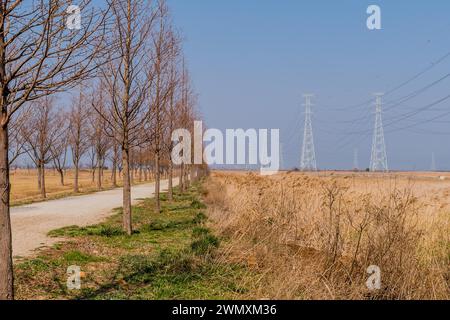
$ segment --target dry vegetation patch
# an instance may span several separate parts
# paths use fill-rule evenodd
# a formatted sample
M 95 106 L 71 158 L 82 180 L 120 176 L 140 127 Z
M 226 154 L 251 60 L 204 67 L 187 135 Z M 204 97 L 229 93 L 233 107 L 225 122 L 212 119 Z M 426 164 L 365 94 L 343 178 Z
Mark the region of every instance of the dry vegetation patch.
M 272 177 L 261 177 L 251 173 L 245 175 L 215 172 L 206 184 L 206 202 L 218 233 L 226 239 L 221 259 L 245 264 L 261 275 L 249 292 L 249 298 L 304 299 L 450 299 L 450 217 L 448 205 L 442 197 L 447 190 L 424 192 L 432 189 L 428 180 L 423 188 L 421 182 L 412 182 L 407 178 L 377 175 L 372 177 L 346 175 L 324 176 L 297 174 L 283 174 Z M 381 271 L 381 289 L 372 291 L 365 285 L 369 275 L 366 269 L 372 265 L 378 266 Z

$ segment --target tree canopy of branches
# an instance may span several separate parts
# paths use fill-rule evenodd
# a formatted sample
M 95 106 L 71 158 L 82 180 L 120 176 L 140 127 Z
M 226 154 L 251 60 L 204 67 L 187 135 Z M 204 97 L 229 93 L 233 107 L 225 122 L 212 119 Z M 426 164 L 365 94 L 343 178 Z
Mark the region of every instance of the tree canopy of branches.
M 72 2 L 71 0 L 51 0 L 47 1 L 37 0 L 0 0 L 0 181 L 1 195 L 0 210 L 0 299 L 14 299 L 13 280 L 10 211 L 9 150 L 8 126 L 13 115 L 28 102 L 69 89 L 81 80 L 91 75 L 98 65 L 96 59 L 100 57 L 103 41 L 103 33 L 106 14 L 96 9 L 90 4 L 90 0 L 81 0 L 79 6 L 83 14 L 83 21 L 81 30 L 67 28 L 66 23 L 68 16 L 67 9 Z

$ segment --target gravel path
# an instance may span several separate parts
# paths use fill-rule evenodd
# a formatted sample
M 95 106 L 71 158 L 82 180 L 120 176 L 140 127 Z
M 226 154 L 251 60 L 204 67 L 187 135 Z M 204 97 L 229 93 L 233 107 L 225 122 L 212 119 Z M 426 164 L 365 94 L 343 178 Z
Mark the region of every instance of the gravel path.
M 111 190 L 84 195 L 65 198 L 16 207 L 11 208 L 11 216 L 13 240 L 13 255 L 16 257 L 24 257 L 32 255 L 34 250 L 38 248 L 51 245 L 62 240 L 60 239 L 47 237 L 47 233 L 52 230 L 72 225 L 85 226 L 101 222 L 104 219 L 112 214 L 112 209 L 122 207 L 122 189 L 119 188 Z M 139 199 L 152 197 L 154 193 L 154 183 L 132 187 L 132 200 L 133 204 L 139 201 Z M 167 181 L 161 181 L 161 190 L 167 189 Z

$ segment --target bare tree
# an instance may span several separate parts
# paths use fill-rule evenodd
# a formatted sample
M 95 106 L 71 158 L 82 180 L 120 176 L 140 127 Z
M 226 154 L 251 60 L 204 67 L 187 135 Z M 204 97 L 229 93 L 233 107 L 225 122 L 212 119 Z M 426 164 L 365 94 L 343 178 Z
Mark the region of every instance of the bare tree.
M 111 145 L 111 139 L 106 135 L 108 122 L 105 120 L 104 113 L 106 110 L 105 106 L 104 93 L 105 93 L 103 83 L 101 80 L 97 87 L 93 90 L 92 95 L 91 104 L 94 109 L 99 112 L 91 112 L 90 123 L 91 127 L 90 131 L 91 135 L 90 140 L 94 150 L 95 150 L 95 156 L 97 168 L 97 189 L 102 189 L 102 184 L 103 170 L 109 149 Z
M 60 118 L 58 115 L 59 110 L 55 110 L 53 98 L 48 97 L 44 97 L 33 103 L 33 112 L 21 128 L 21 133 L 26 145 L 26 151 L 38 170 L 38 186 L 40 190 L 42 198 L 46 198 L 45 171 L 45 166 L 53 159 L 53 155 L 51 151 L 52 146 L 54 146 L 58 143 L 58 139 L 64 129 L 60 125 Z
M 14 299 L 12 257 L 10 210 L 10 191 L 8 151 L 9 145 L 8 127 L 12 116 L 26 103 L 48 95 L 62 91 L 72 86 L 78 81 L 90 75 L 97 66 L 92 64 L 99 52 L 102 35 L 98 33 L 100 26 L 104 25 L 104 15 L 97 10 L 89 8 L 90 0 L 81 0 L 79 6 L 83 14 L 83 25 L 80 30 L 67 28 L 66 23 L 68 16 L 66 12 L 72 0 L 51 0 L 47 1 L 35 0 L 21 1 L 0 0 L 0 157 L 0 185 L 2 197 L 0 205 L 0 299 Z
M 154 132 L 153 137 L 154 137 L 153 146 L 154 155 L 155 191 L 154 195 L 155 199 L 155 211 L 160 212 L 160 192 L 161 170 L 161 160 L 163 148 L 163 135 L 167 125 L 166 118 L 166 113 L 168 104 L 174 83 L 172 80 L 171 67 L 171 61 L 173 57 L 174 48 L 176 44 L 171 28 L 168 10 L 165 1 L 161 0 L 158 3 L 158 27 L 153 34 L 154 58 L 154 66 L 152 71 L 154 74 L 154 98 L 151 105 Z
M 147 66 L 149 62 L 148 44 L 150 34 L 155 18 L 155 11 L 142 0 L 124 0 L 114 2 L 112 6 L 112 13 L 114 22 L 112 36 L 116 40 L 113 54 L 118 53 L 118 57 L 113 57 L 107 67 L 102 69 L 107 90 L 110 96 L 111 104 L 107 114 L 96 109 L 108 123 L 109 137 L 116 139 L 121 148 L 123 185 L 123 227 L 127 234 L 132 235 L 131 203 L 130 150 L 133 145 L 138 145 L 141 137 L 137 134 L 148 116 L 148 112 L 144 108 L 151 82 L 148 78 Z
M 81 85 L 79 89 L 78 99 L 73 99 L 69 115 L 69 135 L 68 140 L 70 147 L 74 169 L 74 192 L 79 193 L 79 172 L 81 159 L 86 152 L 89 146 L 88 137 L 89 139 L 89 131 L 88 124 L 89 112 L 86 103 L 86 99 L 83 92 L 83 87 Z
M 59 134 L 55 138 L 53 142 L 50 146 L 50 152 L 53 163 L 55 169 L 58 173 L 60 177 L 60 185 L 63 186 L 65 185 L 64 176 L 66 167 L 68 146 L 67 142 L 69 134 L 67 113 L 62 110 L 61 109 L 55 122 L 55 124 L 59 130 Z
M 91 179 L 92 185 L 95 181 L 95 175 L 97 167 L 97 155 L 95 147 L 95 145 L 92 140 L 92 136 L 90 136 L 88 141 L 89 143 L 88 150 L 87 148 L 87 153 L 89 161 L 89 167 L 91 170 Z
M 182 72 L 180 88 L 181 92 L 180 94 L 181 96 L 179 103 L 178 109 L 179 117 L 179 123 L 181 127 L 191 131 L 192 134 L 193 129 L 194 111 L 193 94 L 192 89 L 190 83 L 190 78 L 183 58 L 182 67 Z M 181 192 L 184 192 L 189 186 L 189 177 L 188 166 L 183 162 L 180 166 L 179 187 Z
M 9 125 L 8 129 L 9 143 L 9 165 L 12 165 L 13 162 L 22 155 L 26 153 L 25 142 L 21 131 L 28 118 L 30 115 L 31 110 L 30 106 L 25 107 L 27 108 L 22 108 L 12 116 Z
M 177 108 L 178 100 L 177 95 L 180 82 L 179 80 L 177 67 L 179 55 L 179 38 L 178 40 L 172 32 L 171 35 L 171 40 L 172 42 L 170 55 L 169 74 L 169 81 L 170 85 L 168 93 L 168 104 L 166 112 L 166 118 L 165 120 L 167 123 L 166 127 L 167 131 L 163 140 L 164 153 L 166 154 L 168 170 L 168 198 L 171 202 L 173 199 L 173 181 L 174 171 L 172 153 L 174 146 L 171 136 L 177 125 L 179 124 Z

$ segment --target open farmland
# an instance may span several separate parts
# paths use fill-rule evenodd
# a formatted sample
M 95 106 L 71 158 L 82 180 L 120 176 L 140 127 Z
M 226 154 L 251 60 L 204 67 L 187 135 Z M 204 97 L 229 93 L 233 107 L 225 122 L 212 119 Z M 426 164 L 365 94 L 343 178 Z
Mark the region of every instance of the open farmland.
M 16 205 L 38 201 L 42 201 L 41 193 L 38 187 L 38 173 L 36 169 L 17 169 L 11 171 L 11 199 L 13 204 Z M 75 195 L 73 191 L 74 175 L 74 170 L 68 169 L 65 173 L 63 186 L 60 181 L 60 175 L 54 170 L 46 170 L 45 180 L 47 195 L 47 199 L 52 199 L 65 197 Z M 97 181 L 98 177 L 97 173 L 92 171 L 87 169 L 79 171 L 79 194 L 90 193 L 98 190 Z M 107 190 L 114 187 L 111 178 L 111 170 L 104 170 L 102 177 L 102 190 Z M 137 184 L 151 181 L 148 177 L 146 178 L 142 175 L 135 173 L 133 183 Z M 121 175 L 117 174 L 116 179 L 117 186 L 122 186 Z
M 11 199 L 13 203 L 18 204 L 41 200 L 40 191 L 38 187 L 38 173 L 36 169 L 18 169 L 11 172 Z M 61 185 L 59 174 L 53 170 L 47 170 L 45 178 L 47 194 L 47 198 L 57 198 L 71 195 L 73 190 L 73 170 L 67 170 L 64 178 L 65 180 L 64 185 Z M 79 177 L 79 191 L 83 193 L 95 191 L 97 187 L 96 182 L 96 177 L 92 178 L 92 170 L 81 170 Z M 111 172 L 105 170 L 102 183 L 104 188 L 111 188 Z

